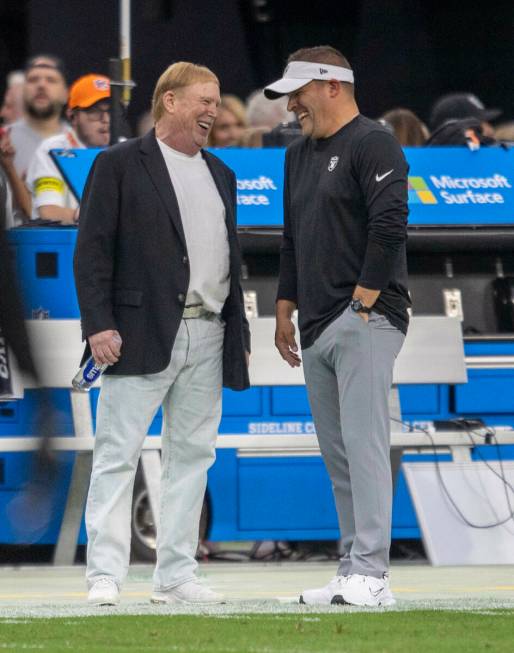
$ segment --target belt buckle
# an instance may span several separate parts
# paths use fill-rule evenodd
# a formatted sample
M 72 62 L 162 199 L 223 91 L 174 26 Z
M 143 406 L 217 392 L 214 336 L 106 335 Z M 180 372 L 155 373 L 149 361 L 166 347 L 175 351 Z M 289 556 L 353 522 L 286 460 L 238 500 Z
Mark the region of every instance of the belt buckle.
M 208 312 L 202 304 L 193 304 L 188 306 L 186 305 L 184 309 L 183 315 L 183 319 L 192 319 L 199 318 L 204 315 Z

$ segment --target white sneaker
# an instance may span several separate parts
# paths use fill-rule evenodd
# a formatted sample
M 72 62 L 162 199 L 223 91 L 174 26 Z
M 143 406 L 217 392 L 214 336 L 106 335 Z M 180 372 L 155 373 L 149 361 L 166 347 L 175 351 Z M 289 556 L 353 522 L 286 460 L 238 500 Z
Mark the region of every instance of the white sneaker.
M 396 602 L 390 589 L 388 574 L 386 573 L 382 578 L 378 578 L 357 574 L 350 575 L 339 593 L 335 594 L 332 599 L 332 604 L 344 604 L 374 607 L 395 605 Z
M 93 583 L 89 591 L 87 600 L 90 605 L 102 606 L 113 605 L 118 605 L 120 601 L 120 595 L 118 587 L 114 580 L 108 577 L 101 577 Z
M 193 579 L 169 590 L 165 591 L 155 591 L 151 597 L 150 602 L 157 604 L 172 604 L 176 603 L 197 604 L 205 604 L 224 603 L 224 597 L 202 584 L 199 579 Z
M 304 590 L 299 599 L 299 603 L 310 605 L 315 604 L 326 605 L 330 605 L 334 596 L 337 595 L 341 595 L 342 587 L 347 583 L 348 576 L 335 575 L 326 586 L 316 589 Z

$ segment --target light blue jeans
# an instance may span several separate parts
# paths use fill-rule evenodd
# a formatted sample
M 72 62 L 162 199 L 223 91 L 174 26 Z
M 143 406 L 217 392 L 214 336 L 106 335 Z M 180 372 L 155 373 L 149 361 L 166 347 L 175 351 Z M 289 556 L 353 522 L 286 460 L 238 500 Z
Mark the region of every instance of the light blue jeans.
M 157 563 L 154 575 L 154 588 L 161 591 L 174 587 L 194 578 L 197 565 L 195 558 L 198 541 L 199 522 L 209 468 L 215 460 L 215 444 L 221 415 L 223 323 L 217 316 L 182 320 L 168 367 L 160 373 L 140 376 L 104 376 L 98 403 L 96 436 L 91 479 L 86 509 L 86 525 L 88 537 L 86 578 L 89 588 L 99 576 L 109 576 L 121 587 L 129 566 L 131 530 L 131 506 L 134 481 L 143 442 L 151 422 L 161 404 L 163 410 L 161 496 L 159 517 L 157 521 Z

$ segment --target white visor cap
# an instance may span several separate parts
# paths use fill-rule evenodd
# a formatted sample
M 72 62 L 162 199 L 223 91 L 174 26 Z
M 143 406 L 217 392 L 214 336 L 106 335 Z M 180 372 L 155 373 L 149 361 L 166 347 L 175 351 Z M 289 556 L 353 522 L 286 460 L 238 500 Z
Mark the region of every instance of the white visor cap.
M 269 99 L 276 99 L 284 95 L 292 93 L 313 80 L 321 80 L 328 81 L 333 79 L 344 82 L 354 83 L 354 76 L 352 70 L 339 66 L 309 62 L 294 61 L 287 66 L 281 79 L 265 87 L 264 92 L 265 96 Z

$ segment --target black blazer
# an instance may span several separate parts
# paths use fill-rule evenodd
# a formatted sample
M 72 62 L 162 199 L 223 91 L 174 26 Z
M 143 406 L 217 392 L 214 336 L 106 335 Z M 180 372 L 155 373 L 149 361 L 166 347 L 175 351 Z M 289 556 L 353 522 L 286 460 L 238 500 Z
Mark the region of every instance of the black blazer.
M 74 260 L 75 280 L 80 308 L 83 338 L 108 329 L 118 329 L 123 340 L 121 360 L 106 370 L 107 375 L 140 375 L 160 372 L 167 367 L 182 316 L 190 275 L 186 244 L 177 199 L 153 129 L 143 137 L 130 140 L 107 149 L 98 155 L 88 177 L 81 205 L 79 229 Z M 250 333 L 245 315 L 240 279 L 241 258 L 236 228 L 236 182 L 234 173 L 220 160 L 210 153 L 201 151 L 225 206 L 230 255 L 230 291 L 221 315 L 226 323 L 223 358 L 223 385 L 240 391 L 250 386 L 244 350 L 250 351 Z M 83 357 L 90 355 L 88 346 Z

